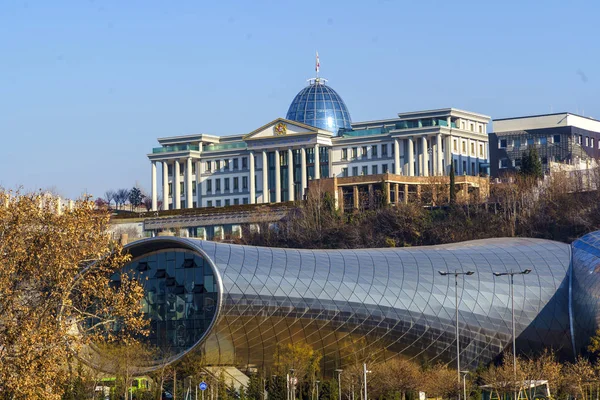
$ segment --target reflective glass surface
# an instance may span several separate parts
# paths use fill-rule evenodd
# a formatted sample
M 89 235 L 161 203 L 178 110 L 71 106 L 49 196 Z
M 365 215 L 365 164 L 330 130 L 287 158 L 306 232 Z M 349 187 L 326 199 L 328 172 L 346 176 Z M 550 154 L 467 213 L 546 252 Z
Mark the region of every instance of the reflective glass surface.
M 205 334 L 216 314 L 218 294 L 217 285 L 212 267 L 198 254 L 188 250 L 178 249 L 166 249 L 145 254 L 134 259 L 125 266 L 125 272 L 133 274 L 143 284 L 146 294 L 142 303 L 143 311 L 150 320 L 150 334 L 147 339 L 149 343 L 160 348 L 171 356 L 181 354 L 192 348 Z
M 596 231 L 584 236 L 572 243 L 573 255 L 571 289 L 573 299 L 572 316 L 573 331 L 576 349 L 581 352 L 585 352 L 591 336 L 595 335 L 596 331 L 600 326 L 600 231 Z
M 351 129 L 351 120 L 350 115 L 344 102 L 337 92 L 327 85 L 321 80 L 312 80 L 310 85 L 301 90 L 296 96 L 289 107 L 286 119 L 301 122 L 322 129 L 327 130 L 336 134 L 340 128 Z
M 491 239 L 448 245 L 399 249 L 328 250 L 302 250 L 252 247 L 183 239 L 176 239 L 203 250 L 216 266 L 223 283 L 223 303 L 217 322 L 200 347 L 211 363 L 245 365 L 269 365 L 277 343 L 305 341 L 323 354 L 322 369 L 329 373 L 350 357 L 349 340 L 362 339 L 369 351 L 390 355 L 399 353 L 416 360 L 455 362 L 455 301 L 454 276 L 440 276 L 437 271 L 475 271 L 474 276 L 460 277 L 458 286 L 461 363 L 466 368 L 493 360 L 511 344 L 511 304 L 508 277 L 495 277 L 492 273 L 533 269 L 532 274 L 515 277 L 514 297 L 518 348 L 530 353 L 548 346 L 568 356 L 573 355 L 569 331 L 568 276 L 571 246 L 550 240 L 516 239 Z

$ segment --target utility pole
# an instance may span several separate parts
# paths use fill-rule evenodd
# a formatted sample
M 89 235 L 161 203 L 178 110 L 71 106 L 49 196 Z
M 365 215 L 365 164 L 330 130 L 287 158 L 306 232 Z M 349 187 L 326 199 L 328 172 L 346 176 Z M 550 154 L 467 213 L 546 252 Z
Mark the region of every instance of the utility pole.
M 455 337 L 456 345 L 457 374 L 457 385 L 459 388 L 461 383 L 460 354 L 459 329 L 459 313 L 458 290 L 458 275 L 469 276 L 475 273 L 472 271 L 459 272 L 459 271 L 452 272 L 448 271 L 438 271 L 439 275 L 445 276 L 454 275 L 455 279 L 455 305 L 456 339 Z M 460 400 L 460 390 L 457 398 Z

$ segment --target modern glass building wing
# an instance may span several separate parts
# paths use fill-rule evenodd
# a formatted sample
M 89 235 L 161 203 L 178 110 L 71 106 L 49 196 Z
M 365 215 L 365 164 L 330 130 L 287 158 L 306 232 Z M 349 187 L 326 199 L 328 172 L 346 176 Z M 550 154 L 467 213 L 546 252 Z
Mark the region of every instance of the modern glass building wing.
M 127 246 L 133 257 L 128 270 L 150 277 L 146 282 L 147 298 L 144 306 L 152 320 L 152 342 L 171 352 L 173 361 L 194 348 L 203 351 L 209 363 L 216 364 L 269 366 L 277 343 L 306 342 L 323 354 L 322 369 L 328 373 L 338 367 L 356 350 L 350 343 L 359 339 L 369 352 L 379 352 L 382 358 L 397 353 L 416 360 L 452 362 L 455 356 L 455 300 L 454 277 L 440 276 L 438 271 L 475 271 L 474 275 L 459 279 L 458 287 L 461 358 L 463 365 L 473 367 L 496 358 L 511 342 L 511 310 L 509 284 L 507 277 L 494 277 L 493 273 L 532 269 L 531 275 L 515 277 L 515 300 L 517 343 L 519 349 L 534 351 L 547 346 L 560 350 L 565 357 L 573 357 L 569 308 L 569 270 L 571 255 L 570 245 L 545 240 L 525 239 L 490 239 L 449 245 L 402 249 L 328 250 L 304 250 L 251 247 L 171 237 L 158 237 L 135 242 Z
M 310 79 L 310 84 L 299 92 L 293 100 L 288 110 L 286 119 L 299 122 L 332 132 L 337 135 L 339 128 L 351 130 L 351 118 L 345 103 L 335 90 L 326 85 L 326 80 L 321 78 Z
M 596 231 L 584 236 L 572 244 L 573 254 L 571 288 L 573 308 L 571 317 L 572 321 L 573 333 L 575 345 L 578 352 L 585 352 L 591 336 L 595 335 L 600 326 L 600 231 Z

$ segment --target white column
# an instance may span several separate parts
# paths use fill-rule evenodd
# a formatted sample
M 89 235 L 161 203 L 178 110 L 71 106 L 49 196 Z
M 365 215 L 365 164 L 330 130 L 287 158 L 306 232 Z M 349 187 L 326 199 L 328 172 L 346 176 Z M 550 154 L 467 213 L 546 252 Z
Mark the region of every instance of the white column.
M 302 184 L 301 190 L 301 194 L 303 200 L 306 191 L 307 185 L 307 181 L 306 160 L 306 153 L 305 148 L 301 148 L 300 153 L 301 151 L 301 186 Z
M 320 163 L 319 148 L 319 144 L 315 144 L 314 151 L 314 179 L 320 179 Z
M 333 152 L 332 147 L 329 147 L 328 150 L 328 169 L 329 173 L 328 175 L 329 177 L 333 177 L 335 176 L 333 170 Z
M 275 202 L 279 203 L 280 201 L 281 203 L 281 183 L 280 168 L 281 170 L 280 161 L 280 154 L 278 150 L 275 150 Z
M 196 188 L 196 203 L 198 208 L 202 207 L 202 184 L 201 186 L 202 163 L 199 159 L 197 162 L 196 160 L 196 174 L 195 178 L 196 178 L 195 182 Z
M 263 203 L 268 203 L 269 201 L 268 179 L 268 159 L 266 151 L 262 151 L 262 163 L 263 193 Z
M 293 170 L 294 172 L 293 163 L 293 151 L 289 148 L 287 153 L 288 159 L 288 200 L 290 201 L 294 201 L 294 187 Z
M 157 186 L 156 165 L 156 161 L 152 161 L 151 164 L 151 188 L 152 204 L 151 211 L 157 211 Z
M 442 144 L 443 142 L 442 134 L 440 133 L 436 135 L 437 155 L 437 175 L 444 175 L 443 156 Z
M 185 181 L 186 197 L 186 208 L 192 208 L 193 206 L 193 202 L 192 179 L 192 159 L 193 158 L 189 157 L 187 159 L 185 175 L 186 183 Z
M 421 138 L 422 146 L 422 151 L 423 155 L 422 160 L 422 176 L 427 176 L 429 175 L 428 170 L 429 172 L 428 163 L 428 143 L 427 138 L 428 137 L 424 136 Z
M 411 176 L 415 176 L 414 161 L 414 141 L 412 137 L 408 137 L 410 138 L 407 138 L 408 150 L 408 175 Z
M 178 160 L 174 160 L 174 175 L 172 188 L 173 192 L 174 209 L 180 209 L 181 202 L 180 199 L 180 164 Z
M 168 184 L 168 163 L 165 161 L 162 162 L 163 184 L 163 198 L 162 203 L 163 201 L 162 208 L 164 210 L 168 210 L 169 201 Z
M 254 153 L 250 151 L 249 156 L 249 165 L 250 169 L 249 184 L 249 190 L 250 196 L 249 203 L 251 204 L 255 204 L 255 174 Z
M 408 173 L 406 166 L 407 164 L 406 159 L 404 156 L 405 150 L 404 152 L 405 146 L 405 139 L 400 139 L 399 142 L 400 161 L 401 163 L 400 174 L 403 175 L 407 175 Z
M 395 164 L 394 165 L 394 174 L 399 175 L 401 170 L 400 167 L 400 150 L 399 139 L 395 138 L 393 143 L 394 147 L 394 160 Z

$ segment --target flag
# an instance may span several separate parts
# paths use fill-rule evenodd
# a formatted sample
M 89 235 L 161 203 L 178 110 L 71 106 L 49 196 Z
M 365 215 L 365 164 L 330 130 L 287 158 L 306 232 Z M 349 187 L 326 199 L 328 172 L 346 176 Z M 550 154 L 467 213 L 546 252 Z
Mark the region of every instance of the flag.
M 316 73 L 318 74 L 320 68 L 320 64 L 318 52 L 316 52 Z

